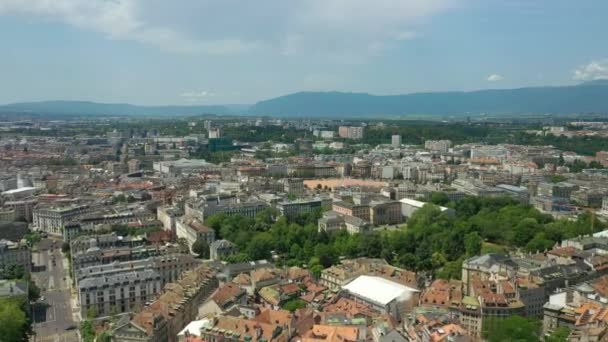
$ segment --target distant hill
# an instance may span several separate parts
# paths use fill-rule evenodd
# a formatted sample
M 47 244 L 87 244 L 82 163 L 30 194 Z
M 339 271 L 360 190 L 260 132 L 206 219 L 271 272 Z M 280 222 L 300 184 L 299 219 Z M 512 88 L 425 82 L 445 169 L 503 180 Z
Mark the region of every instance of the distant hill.
M 486 90 L 463 92 L 416 93 L 404 95 L 379 96 L 362 93 L 324 92 L 300 92 L 259 102 L 250 108 L 249 113 L 257 115 L 313 116 L 339 117 L 381 115 L 463 115 L 484 113 L 489 114 L 522 114 L 531 113 L 554 114 L 585 113 L 608 113 L 608 80 L 589 82 L 574 86 L 550 87 L 535 87 L 514 89 Z
M 112 115 L 125 116 L 127 115 L 140 116 L 194 115 L 205 114 L 232 114 L 246 111 L 247 107 L 242 105 L 192 106 L 140 106 L 128 104 L 110 104 L 80 101 L 44 101 L 40 102 L 17 103 L 0 106 L 0 113 L 22 113 L 42 115 L 46 114 L 65 115 L 78 115 L 89 116 Z
M 46 101 L 0 105 L 0 118 L 27 116 L 102 116 L 106 115 L 127 116 L 184 116 L 208 114 L 223 115 L 261 115 L 266 116 L 343 118 L 382 115 L 471 115 L 483 113 L 494 115 L 525 114 L 570 114 L 591 113 L 608 114 L 608 80 L 597 80 L 573 86 L 549 87 L 534 87 L 513 89 L 483 90 L 468 92 L 444 92 L 381 96 L 362 93 L 330 92 L 300 92 L 259 102 L 252 106 L 246 105 L 153 106 L 140 106 L 128 104 L 109 104 L 81 101 Z

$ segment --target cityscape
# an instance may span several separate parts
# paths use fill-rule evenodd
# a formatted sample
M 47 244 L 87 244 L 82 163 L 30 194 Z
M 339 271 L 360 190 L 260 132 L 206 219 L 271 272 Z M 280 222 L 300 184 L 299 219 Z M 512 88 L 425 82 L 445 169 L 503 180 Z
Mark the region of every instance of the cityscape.
M 592 0 L 580 5 L 569 2 L 407 0 L 254 2 L 205 0 L 172 2 L 128 0 L 0 0 L 0 35 L 7 50 L 0 57 L 0 261 L 0 342 L 489 342 L 532 341 L 563 342 L 608 341 L 608 58 L 608 47 L 589 37 L 606 27 L 608 3 Z M 447 49 L 462 33 L 471 39 L 459 49 Z M 442 58 L 454 59 L 445 66 L 429 67 Z
M 268 118 L 184 119 L 20 120 L 2 125 L 2 180 L 2 298 L 22 298 L 25 304 L 11 309 L 30 317 L 34 340 L 171 341 L 265 340 L 352 341 L 475 341 L 496 334 L 512 334 L 516 326 L 527 324 L 542 337 L 595 340 L 605 332 L 603 316 L 608 296 L 608 180 L 607 122 L 563 120 L 548 127 L 533 120 L 523 123 L 483 121 L 453 122 L 294 120 Z M 516 141 L 551 141 L 551 145 L 527 145 Z M 504 141 L 493 144 L 482 142 L 490 137 Z

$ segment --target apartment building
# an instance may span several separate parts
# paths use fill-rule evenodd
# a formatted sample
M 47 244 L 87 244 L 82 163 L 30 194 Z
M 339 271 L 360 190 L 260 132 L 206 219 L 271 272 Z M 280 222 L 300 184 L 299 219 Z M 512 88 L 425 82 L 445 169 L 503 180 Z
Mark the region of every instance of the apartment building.
M 400 147 L 402 143 L 402 139 L 401 135 L 392 135 L 391 140 L 391 145 L 394 147 Z
M 177 207 L 172 207 L 162 206 L 157 208 L 157 218 L 163 225 L 163 229 L 169 231 L 174 235 L 176 234 L 176 223 L 178 219 L 184 215 L 184 211 Z
M 0 242 L 0 277 L 8 267 L 15 266 L 19 266 L 23 267 L 24 272 L 29 273 L 31 270 L 31 266 L 32 262 L 31 257 L 31 251 L 28 245 L 18 242 L 13 242 L 8 240 L 2 239 Z
M 215 241 L 215 231 L 209 227 L 203 224 L 202 222 L 195 218 L 185 218 L 177 221 L 176 226 L 176 234 L 177 238 L 183 238 L 187 241 L 189 249 L 191 249 L 193 244 L 199 239 L 205 240 L 209 245 Z
M 143 259 L 123 261 L 119 261 L 107 264 L 103 264 L 80 268 L 74 272 L 74 279 L 77 284 L 83 279 L 101 276 L 117 275 L 122 273 L 126 273 L 134 271 L 142 271 L 148 269 L 156 271 L 160 276 L 162 286 L 169 283 L 177 281 L 182 273 L 192 269 L 199 264 L 199 260 L 188 254 L 168 254 L 164 255 L 155 256 Z
M 447 153 L 451 147 L 452 143 L 450 140 L 426 140 L 424 146 L 426 150 L 435 151 L 437 151 L 443 153 Z
M 280 181 L 284 184 L 284 191 L 290 195 L 299 196 L 297 197 L 302 196 L 304 195 L 306 190 L 304 186 L 304 183 L 302 178 L 285 178 Z
M 340 126 L 338 130 L 338 133 L 339 137 L 343 138 L 352 139 L 362 139 L 363 137 L 364 129 L 363 127 L 349 126 Z
M 348 202 L 342 201 L 337 201 L 332 204 L 332 210 L 343 215 L 356 217 L 366 221 L 370 222 L 371 217 L 370 210 L 370 206 L 367 204 L 356 204 Z
M 101 249 L 97 247 L 94 247 L 80 253 L 71 255 L 73 272 L 76 272 L 80 269 L 88 267 L 117 262 L 137 260 L 163 255 L 177 253 L 179 248 L 176 246 L 164 246 L 160 247 L 156 246 L 146 246 L 130 247 L 117 247 L 106 249 Z
M 385 202 L 372 202 L 370 206 L 370 217 L 369 221 L 374 225 L 398 224 L 403 222 L 402 207 L 400 201 L 389 201 Z
M 146 241 L 142 237 L 124 236 L 119 236 L 114 233 L 106 234 L 91 236 L 81 236 L 74 239 L 70 242 L 71 255 L 75 255 L 86 252 L 87 250 L 104 249 L 127 247 L 132 248 L 145 245 Z
M 215 214 L 223 214 L 229 216 L 239 215 L 253 218 L 261 211 L 269 207 L 264 202 L 255 200 L 240 202 L 233 200 L 235 201 L 221 202 L 208 201 L 196 203 L 186 203 L 186 216 L 190 215 L 196 217 L 200 220 L 203 221 Z
M 423 308 L 446 308 L 453 316 L 457 317 L 459 322 L 466 331 L 473 337 L 481 340 L 483 328 L 483 320 L 481 306 L 478 299 L 473 297 L 464 295 L 463 290 L 463 283 L 458 280 L 447 280 L 437 279 L 430 286 L 426 288 L 420 299 L 420 306 Z
M 51 207 L 35 208 L 33 211 L 33 225 L 36 230 L 42 231 L 53 235 L 62 236 L 64 226 L 75 219 L 79 216 L 87 212 L 89 208 L 87 205 L 76 205 L 78 206 L 64 207 Z
M 156 271 L 149 269 L 132 271 L 115 274 L 92 276 L 79 281 L 78 286 L 78 293 L 82 318 L 87 316 L 88 313 L 94 312 L 98 317 L 102 317 L 114 314 L 134 311 L 143 307 L 146 303 L 154 298 L 161 288 L 161 277 Z
M 537 192 L 538 196 L 553 197 L 563 199 L 570 199 L 572 193 L 580 188 L 577 185 L 565 182 L 555 183 L 542 182 L 538 185 Z
M 339 265 L 335 265 L 325 269 L 321 273 L 320 284 L 331 289 L 339 289 L 358 276 L 363 275 L 372 275 L 377 276 L 411 287 L 417 287 L 417 278 L 415 273 L 404 269 L 389 265 L 385 260 L 372 258 L 358 258 L 352 259 L 342 260 Z
M 196 268 L 183 274 L 177 282 L 168 284 L 158 293 L 154 301 L 145 306 L 132 317 L 125 315 L 117 323 L 112 333 L 114 342 L 177 342 L 179 332 L 189 323 L 197 318 L 199 306 L 218 288 L 218 281 L 215 270 L 206 265 L 201 265 Z
M 315 199 L 284 202 L 278 203 L 277 207 L 281 215 L 291 218 L 297 217 L 298 215 L 303 214 L 309 213 L 317 209 L 322 207 L 322 200 L 319 198 L 313 198 Z
M 238 253 L 239 250 L 237 245 L 227 240 L 217 240 L 210 244 L 210 259 L 215 260 L 220 260 L 228 256 Z
M 288 342 L 289 333 L 286 327 L 275 322 L 268 323 L 228 316 L 221 316 L 213 320 L 212 326 L 203 328 L 201 332 L 201 338 L 205 341 L 245 342 Z
M 330 211 L 324 212 L 322 217 L 318 221 L 318 227 L 319 231 L 331 232 L 339 230 L 344 228 L 345 224 L 344 215 L 341 214 L 332 210 Z

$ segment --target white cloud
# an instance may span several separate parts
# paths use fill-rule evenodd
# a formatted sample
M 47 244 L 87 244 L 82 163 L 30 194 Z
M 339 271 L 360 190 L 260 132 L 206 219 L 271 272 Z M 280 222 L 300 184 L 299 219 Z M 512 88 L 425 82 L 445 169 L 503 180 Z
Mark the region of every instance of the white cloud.
M 587 81 L 604 79 L 608 79 L 608 58 L 589 62 L 587 65 L 583 65 L 578 68 L 574 71 L 573 78 L 575 80 Z
M 418 28 L 427 18 L 451 7 L 457 0 L 275 0 L 253 1 L 231 0 L 182 0 L 177 2 L 162 0 L 0 0 L 0 16 L 7 15 L 64 23 L 80 29 L 99 33 L 110 39 L 129 40 L 179 53 L 212 54 L 241 54 L 255 51 L 289 56 L 304 55 L 308 57 L 329 56 L 333 59 L 352 59 L 363 54 L 374 55 L 385 51 L 397 45 L 399 41 L 410 40 L 418 36 Z
M 402 31 L 404 32 L 400 32 L 395 35 L 395 39 L 401 41 L 406 40 L 410 40 L 416 38 L 417 34 L 415 32 L 411 31 Z
M 186 98 L 199 99 L 211 97 L 215 97 L 216 95 L 215 93 L 207 91 L 199 91 L 195 92 L 185 92 L 180 94 L 179 96 L 182 97 Z
M 101 33 L 109 39 L 124 40 L 130 40 L 158 47 L 168 51 L 179 52 L 219 54 L 233 53 L 247 51 L 258 47 L 258 42 L 243 42 L 237 39 L 214 39 L 201 41 L 168 27 L 150 24 L 140 16 L 142 1 L 131 0 L 0 0 L 0 14 L 11 14 L 25 16 L 32 16 L 48 20 L 62 22 L 78 28 Z
M 500 81 L 504 79 L 504 77 L 498 74 L 492 74 L 487 77 L 487 81 L 494 82 Z

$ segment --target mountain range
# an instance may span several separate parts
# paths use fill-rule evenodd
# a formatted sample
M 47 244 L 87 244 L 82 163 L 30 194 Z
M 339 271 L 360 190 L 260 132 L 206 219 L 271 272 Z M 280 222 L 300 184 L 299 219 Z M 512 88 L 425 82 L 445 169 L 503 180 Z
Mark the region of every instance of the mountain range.
M 18 103 L 0 106 L 0 113 L 6 114 L 65 115 L 120 115 L 152 116 L 175 115 L 200 115 L 205 114 L 228 115 L 242 114 L 293 117 L 316 117 L 339 118 L 380 116 L 385 115 L 397 116 L 418 115 L 467 115 L 484 113 L 493 115 L 524 114 L 530 113 L 539 114 L 608 113 L 608 80 L 599 80 L 572 86 L 546 87 L 533 87 L 513 89 L 499 89 L 464 92 L 450 92 L 416 93 L 401 95 L 374 95 L 363 93 L 325 92 L 300 92 L 258 102 L 254 105 L 140 106 L 128 104 L 109 104 L 80 101 L 51 101 Z
M 127 104 L 112 104 L 83 101 L 43 101 L 39 102 L 29 102 L 9 104 L 0 106 L 0 113 L 18 113 L 44 115 L 46 114 L 63 115 L 89 115 L 93 116 L 108 115 L 126 116 L 129 115 L 140 116 L 144 115 L 153 116 L 178 115 L 217 114 L 219 115 L 231 113 L 231 107 L 223 105 L 197 106 L 143 106 Z
M 572 86 L 550 87 L 535 87 L 512 89 L 483 90 L 468 92 L 442 92 L 379 96 L 357 93 L 325 92 L 301 92 L 259 102 L 252 106 L 248 112 L 256 114 L 295 116 L 343 116 L 402 115 L 463 115 L 484 113 L 489 114 L 522 114 L 531 113 L 554 114 L 583 113 L 608 113 L 608 81 L 594 81 Z

